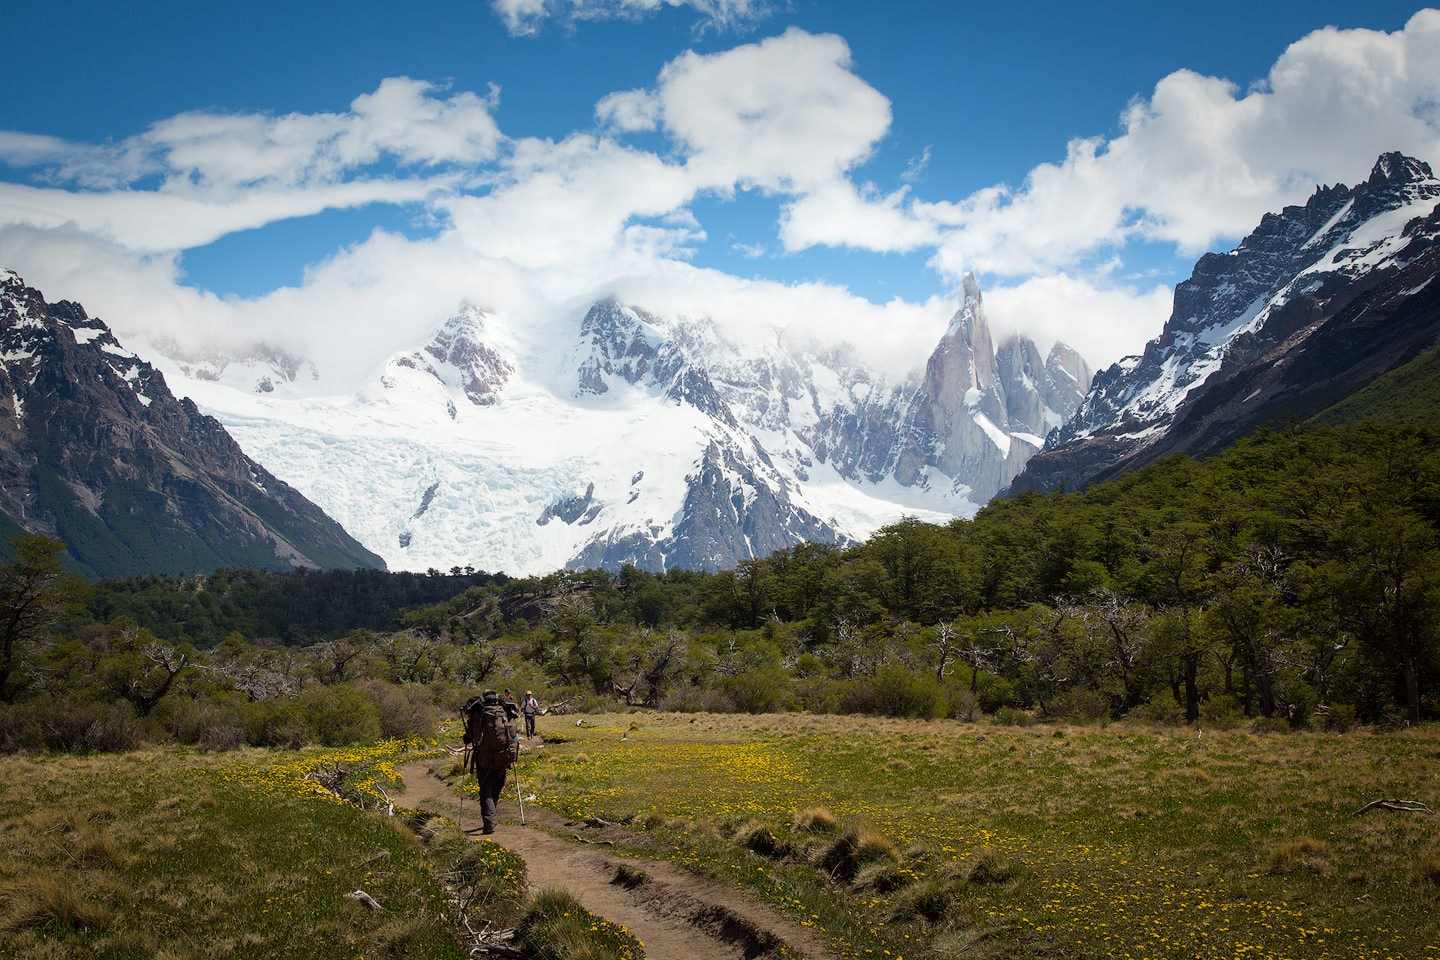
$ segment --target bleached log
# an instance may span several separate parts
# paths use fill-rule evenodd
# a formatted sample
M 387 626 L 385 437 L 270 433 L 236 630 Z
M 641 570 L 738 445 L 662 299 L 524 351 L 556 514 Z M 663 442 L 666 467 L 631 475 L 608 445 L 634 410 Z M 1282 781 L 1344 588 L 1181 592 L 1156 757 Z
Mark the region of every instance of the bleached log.
M 1373 809 L 1382 809 L 1403 812 L 1415 812 L 1436 815 L 1435 811 L 1422 802 L 1410 800 L 1404 800 L 1392 798 L 1383 798 L 1368 803 L 1350 815 L 1357 816 Z

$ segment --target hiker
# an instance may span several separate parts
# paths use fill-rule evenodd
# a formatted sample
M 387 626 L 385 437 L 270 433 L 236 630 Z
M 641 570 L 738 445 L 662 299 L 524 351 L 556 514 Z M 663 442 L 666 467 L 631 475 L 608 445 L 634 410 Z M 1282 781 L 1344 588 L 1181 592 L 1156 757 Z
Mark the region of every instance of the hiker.
M 518 735 L 510 710 L 495 690 L 486 689 L 478 700 L 473 698 L 466 706 L 465 740 L 472 748 L 472 767 L 478 783 L 484 835 L 494 833 L 497 821 L 496 806 L 506 782 L 507 769 L 516 761 L 518 753 Z
M 520 715 L 520 709 L 511 691 L 508 688 L 504 690 L 502 701 L 508 717 L 512 720 L 518 719 Z
M 525 719 L 526 737 L 532 739 L 535 735 L 535 720 L 540 708 L 538 702 L 535 698 L 532 691 L 527 690 L 521 704 L 521 709 Z

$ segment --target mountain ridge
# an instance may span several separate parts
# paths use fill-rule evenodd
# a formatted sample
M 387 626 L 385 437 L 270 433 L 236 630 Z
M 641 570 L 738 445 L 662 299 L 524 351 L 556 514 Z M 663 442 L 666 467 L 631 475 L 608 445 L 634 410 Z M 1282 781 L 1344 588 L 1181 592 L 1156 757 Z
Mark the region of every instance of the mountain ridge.
M 0 512 L 14 532 L 56 536 L 66 542 L 72 562 L 84 573 L 96 576 L 197 572 L 222 566 L 293 567 L 384 567 L 383 561 L 353 540 L 316 506 L 244 453 L 217 420 L 201 413 L 192 400 L 173 396 L 161 371 L 124 348 L 101 320 L 89 317 L 80 305 L 62 300 L 51 304 L 13 272 L 0 270 Z
M 1146 344 L 1143 352 L 1101 370 L 1073 418 L 1051 435 L 1006 492 L 1079 487 L 1108 479 L 1170 453 L 1209 454 L 1261 426 L 1310 417 L 1440 341 L 1440 292 L 1431 282 L 1440 265 L 1440 183 L 1426 163 L 1396 152 L 1380 156 L 1367 179 L 1354 187 L 1320 185 L 1305 204 L 1266 214 L 1254 231 L 1229 253 L 1208 253 L 1199 259 L 1190 278 L 1177 286 L 1172 313 L 1161 334 Z

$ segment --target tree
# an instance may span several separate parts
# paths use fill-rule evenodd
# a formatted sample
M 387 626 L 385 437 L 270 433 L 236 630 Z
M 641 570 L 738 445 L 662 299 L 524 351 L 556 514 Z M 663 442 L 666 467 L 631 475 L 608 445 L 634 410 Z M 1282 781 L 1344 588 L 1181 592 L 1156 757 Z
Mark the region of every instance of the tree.
M 106 694 L 127 700 L 139 717 L 148 717 L 162 700 L 172 691 L 177 680 L 193 668 L 194 649 L 187 643 L 175 646 L 158 639 L 150 631 L 123 617 L 93 634 L 94 660 L 92 671 L 93 679 Z
M 51 625 L 65 618 L 79 614 L 90 589 L 78 574 L 64 569 L 59 561 L 66 545 L 57 538 L 38 536 L 21 536 L 10 541 L 16 553 L 16 563 L 0 569 L 0 701 L 12 703 L 26 684 L 21 660 Z

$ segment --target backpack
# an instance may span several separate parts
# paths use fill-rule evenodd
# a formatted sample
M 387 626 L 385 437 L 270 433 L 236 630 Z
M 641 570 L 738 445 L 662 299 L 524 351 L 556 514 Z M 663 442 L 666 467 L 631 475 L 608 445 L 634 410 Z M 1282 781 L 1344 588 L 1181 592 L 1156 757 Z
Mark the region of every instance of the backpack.
M 464 708 L 465 742 L 471 745 L 473 752 L 472 766 L 476 771 L 504 769 L 515 763 L 518 753 L 518 730 L 505 705 L 497 698 L 471 698 Z

